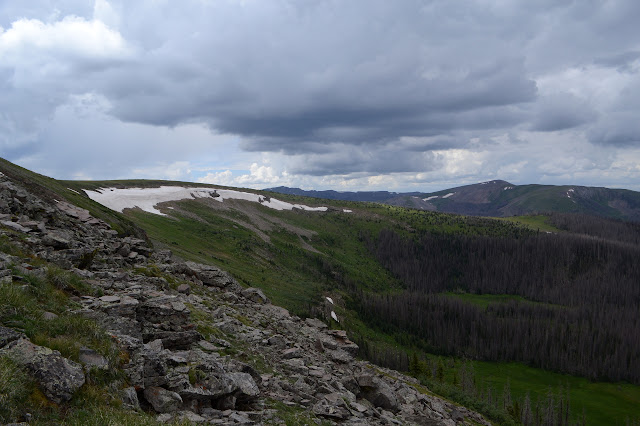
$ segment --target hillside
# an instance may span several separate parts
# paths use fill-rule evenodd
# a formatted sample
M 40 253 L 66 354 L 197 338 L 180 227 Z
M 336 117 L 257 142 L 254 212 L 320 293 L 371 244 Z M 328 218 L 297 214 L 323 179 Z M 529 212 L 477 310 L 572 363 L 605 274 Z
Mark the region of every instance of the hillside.
M 479 216 L 505 217 L 549 212 L 578 213 L 636 221 L 640 221 L 640 193 L 628 190 L 568 185 L 561 186 L 545 185 L 515 185 L 500 179 L 481 183 L 452 188 L 432 193 L 393 193 L 384 191 L 368 192 L 306 191 L 298 189 L 282 187 L 266 189 L 273 192 L 339 200 L 351 200 L 377 202 L 391 205 L 424 210 Z
M 413 378 L 354 358 L 359 347 L 348 339 L 346 332 L 312 318 L 304 319 L 289 313 L 286 309 L 272 304 L 260 289 L 242 287 L 230 274 L 214 266 L 182 260 L 167 250 L 154 250 L 145 240 L 114 230 L 111 221 L 139 236 L 145 233 L 116 212 L 99 220 L 90 211 L 62 200 L 77 191 L 2 161 L 0 171 L 0 423 L 22 421 L 38 424 L 187 424 L 204 422 L 214 424 L 423 424 L 425 420 L 463 424 L 489 424 L 480 415 L 433 395 Z M 84 205 L 102 213 L 102 207 L 85 199 Z
M 40 188 L 36 193 L 52 192 L 51 199 L 81 202 L 92 216 L 102 214 L 104 223 L 121 223 L 120 239 L 138 235 L 135 247 L 109 249 L 110 243 L 99 250 L 87 273 L 106 259 L 123 259 L 133 286 L 103 283 L 111 277 L 88 278 L 108 296 L 131 297 L 145 304 L 144 293 L 152 287 L 178 297 L 190 312 L 187 320 L 211 345 L 220 346 L 219 338 L 232 345 L 213 352 L 233 358 L 279 380 L 265 386 L 254 378 L 262 393 L 258 399 L 285 418 L 287 410 L 305 418 L 344 421 L 321 411 L 329 394 L 319 393 L 313 365 L 336 372 L 326 388 L 337 390 L 338 381 L 357 398 L 353 402 L 369 408 L 366 391 L 354 391 L 338 378 L 361 373 L 360 366 L 383 372 L 397 399 L 415 408 L 398 386 L 405 383 L 417 390 L 415 379 L 353 359 L 353 348 L 358 345 L 358 356 L 393 370 L 410 371 L 426 388 L 479 412 L 498 424 L 542 422 L 551 415 L 557 423 L 617 424 L 638 420 L 638 325 L 635 314 L 640 304 L 637 263 L 640 231 L 634 224 L 572 214 L 539 215 L 498 220 L 407 209 L 380 204 L 321 199 L 207 185 L 160 181 L 63 182 L 51 180 L 2 162 L 2 170 L 13 182 Z M 320 318 L 335 331 L 329 332 L 329 349 L 318 359 L 314 342 L 298 335 L 305 326 L 323 326 L 297 318 Z M 247 300 L 245 288 L 259 288 L 272 303 L 286 308 L 291 319 L 257 315 L 265 310 Z M 389 411 L 395 419 L 408 424 L 417 421 L 403 405 L 399 411 Z M 302 350 L 288 360 L 311 369 L 292 371 L 280 366 L 295 348 Z M 289 343 L 276 351 L 267 341 L 278 333 Z M 330 354 L 337 349 L 352 355 L 345 363 Z M 279 376 L 303 375 L 303 381 L 282 383 Z M 94 295 L 89 310 L 108 311 Z M 203 277 L 219 277 L 226 285 L 208 285 Z M 456 411 L 472 413 L 446 404 L 445 412 L 457 418 Z M 291 386 L 300 388 L 302 399 L 291 398 Z M 188 283 L 191 295 L 174 291 Z M 356 421 L 352 403 L 347 403 L 352 422 Z M 193 372 L 187 379 L 196 380 L 199 373 Z M 232 328 L 240 327 L 240 339 Z M 138 392 L 144 407 L 146 397 Z M 520 347 L 536 350 L 518 352 Z

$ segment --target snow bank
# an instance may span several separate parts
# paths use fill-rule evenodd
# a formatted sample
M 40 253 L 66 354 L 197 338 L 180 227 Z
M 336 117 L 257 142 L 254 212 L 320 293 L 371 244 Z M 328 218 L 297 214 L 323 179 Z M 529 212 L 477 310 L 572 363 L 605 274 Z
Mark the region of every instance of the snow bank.
M 146 212 L 163 215 L 155 206 L 159 203 L 186 199 L 211 198 L 220 202 L 229 199 L 239 199 L 259 203 L 267 207 L 278 210 L 286 210 L 299 209 L 309 211 L 327 211 L 327 207 L 311 207 L 299 204 L 293 204 L 256 194 L 238 191 L 207 188 L 190 188 L 174 186 L 162 186 L 158 188 L 101 188 L 95 191 L 84 190 L 91 199 L 121 213 L 124 209 L 137 207 Z

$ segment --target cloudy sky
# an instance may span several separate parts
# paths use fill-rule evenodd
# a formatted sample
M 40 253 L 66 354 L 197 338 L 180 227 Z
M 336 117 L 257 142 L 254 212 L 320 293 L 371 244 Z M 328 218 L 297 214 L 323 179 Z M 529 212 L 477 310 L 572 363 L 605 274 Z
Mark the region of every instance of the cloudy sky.
M 633 0 L 460 1 L 440 0 L 62 0 L 0 1 L 0 156 L 44 174 L 63 179 L 165 178 L 259 188 L 282 185 L 319 189 L 358 190 L 376 189 L 429 191 L 498 178 L 515 183 L 576 184 L 640 189 L 640 2 Z

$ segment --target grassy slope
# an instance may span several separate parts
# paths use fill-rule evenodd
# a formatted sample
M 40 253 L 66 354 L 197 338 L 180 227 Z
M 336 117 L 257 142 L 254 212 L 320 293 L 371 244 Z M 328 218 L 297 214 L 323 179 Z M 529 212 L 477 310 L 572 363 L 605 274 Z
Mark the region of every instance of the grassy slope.
M 503 218 L 497 218 L 497 220 L 502 220 L 520 224 L 527 227 L 532 230 L 536 231 L 549 232 L 563 232 L 561 230 L 548 223 L 548 217 L 541 215 L 531 215 L 527 216 L 515 216 Z
M 370 257 L 358 239 L 359 231 L 375 232 L 390 226 L 410 236 L 416 230 L 439 230 L 443 232 L 465 232 L 488 233 L 498 232 L 491 225 L 492 220 L 472 224 L 473 220 L 454 216 L 381 205 L 326 201 L 324 205 L 353 209 L 354 213 L 331 212 L 327 213 L 265 210 L 264 214 L 296 226 L 318 232 L 308 242 L 323 254 L 311 253 L 301 248 L 298 236 L 282 229 L 269 232 L 271 243 L 265 243 L 249 230 L 234 223 L 221 212 L 212 212 L 196 201 L 180 202 L 182 209 L 198 216 L 199 220 L 178 215 L 173 219 L 132 210 L 128 215 L 145 229 L 151 238 L 164 244 L 183 257 L 203 262 L 213 261 L 228 270 L 244 284 L 262 287 L 273 300 L 300 314 L 307 313 L 309 306 L 318 302 L 322 294 L 347 294 L 336 285 L 331 276 L 337 271 L 362 286 L 379 291 L 393 291 L 399 284 Z M 603 419 L 612 419 L 619 423 L 638 416 L 634 403 L 640 393 L 640 387 L 625 384 L 591 383 L 584 379 L 528 367 L 522 364 L 474 362 L 477 377 L 481 382 L 500 390 L 509 380 L 515 397 L 521 398 L 529 390 L 533 401 L 544 397 L 550 387 L 555 391 L 569 385 L 571 402 L 575 415 L 581 415 L 583 407 L 591 424 L 602 424 Z M 384 346 L 400 347 L 392 336 L 384 336 L 369 327 L 342 307 L 335 309 L 343 319 L 343 324 L 355 332 Z M 499 222 L 508 226 L 512 223 L 523 225 L 531 229 L 558 231 L 548 225 L 541 216 L 515 218 Z M 470 303 L 484 305 L 514 299 L 509 295 L 455 295 Z M 281 200 L 313 204 L 313 200 L 302 197 L 278 195 Z M 324 260 L 332 264 L 332 273 L 328 274 L 317 266 Z
M 624 424 L 627 418 L 638 420 L 640 401 L 640 387 L 632 385 L 596 382 L 591 382 L 584 378 L 551 372 L 516 363 L 496 363 L 475 361 L 474 365 L 476 377 L 496 390 L 501 391 L 509 379 L 512 395 L 517 398 L 523 398 L 529 391 L 533 401 L 546 395 L 549 389 L 556 389 L 564 387 L 569 393 L 571 409 L 574 416 L 580 416 L 584 410 L 589 424 L 602 425 Z
M 126 215 L 113 212 L 66 188 L 77 189 L 121 185 L 157 186 L 159 182 L 147 181 L 89 182 L 60 182 L 35 174 L 0 160 L 0 170 L 13 178 L 27 181 L 31 178 L 40 187 L 53 190 L 67 200 L 88 210 L 125 232 L 132 227 L 129 218 L 142 227 L 154 241 L 169 248 L 185 258 L 203 262 L 213 262 L 230 271 L 243 283 L 264 288 L 274 301 L 288 307 L 294 312 L 305 313 L 310 305 L 316 303 L 323 292 L 340 292 L 335 283 L 338 274 L 372 290 L 395 289 L 399 284 L 369 256 L 358 239 L 359 231 L 375 232 L 386 227 L 392 227 L 410 236 L 414 230 L 430 229 L 445 232 L 468 232 L 491 233 L 491 225 L 470 226 L 468 220 L 449 215 L 411 211 L 396 207 L 371 204 L 331 201 L 321 203 L 341 209 L 353 209 L 355 214 L 325 213 L 278 212 L 265 209 L 265 213 L 318 233 L 308 242 L 323 254 L 311 253 L 301 248 L 300 237 L 281 228 L 268 233 L 272 243 L 265 243 L 248 230 L 236 225 L 223 215 L 206 212 L 194 202 L 182 203 L 184 210 L 197 215 L 197 219 L 181 216 L 174 220 L 133 210 Z M 532 399 L 545 394 L 548 387 L 570 379 L 572 386 L 572 405 L 576 411 L 584 406 L 591 424 L 601 424 L 602 419 L 622 423 L 626 417 L 637 418 L 637 404 L 640 387 L 622 384 L 588 383 L 585 379 L 570 377 L 564 381 L 558 379 L 568 377 L 518 364 L 475 363 L 478 378 L 499 385 L 509 380 L 515 396 L 528 388 L 532 393 Z M 381 336 L 356 318 L 349 318 L 350 313 L 338 307 L 338 313 L 346 316 L 345 321 L 363 335 L 382 343 L 398 347 L 392 336 Z M 317 200 L 279 194 L 277 197 L 284 200 L 314 204 Z M 537 219 L 523 218 L 519 222 L 535 226 Z M 323 262 L 330 264 L 329 270 L 321 268 Z

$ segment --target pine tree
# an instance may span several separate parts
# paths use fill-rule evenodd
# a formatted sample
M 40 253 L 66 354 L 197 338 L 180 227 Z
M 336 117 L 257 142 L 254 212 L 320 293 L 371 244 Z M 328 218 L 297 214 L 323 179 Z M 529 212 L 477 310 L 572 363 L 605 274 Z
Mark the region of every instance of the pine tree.
M 510 383 L 509 379 L 508 379 L 504 387 L 503 392 L 503 409 L 508 412 L 513 409 L 512 408 L 512 398 L 510 388 Z
M 521 422 L 524 426 L 528 426 L 533 424 L 533 415 L 531 407 L 531 402 L 529 393 L 528 391 L 525 397 L 522 409 L 521 418 Z

